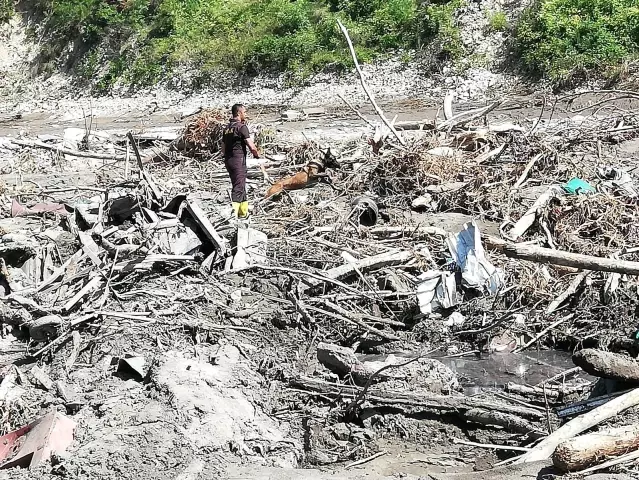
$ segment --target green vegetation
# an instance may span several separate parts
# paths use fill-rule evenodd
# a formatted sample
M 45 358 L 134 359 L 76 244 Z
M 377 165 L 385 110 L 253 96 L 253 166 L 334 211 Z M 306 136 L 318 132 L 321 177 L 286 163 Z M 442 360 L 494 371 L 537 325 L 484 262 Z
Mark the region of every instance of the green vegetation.
M 368 61 L 396 50 L 417 50 L 439 39 L 441 57 L 463 55 L 453 14 L 462 0 L 424 2 L 420 0 L 104 0 L 35 0 L 38 12 L 45 18 L 38 33 L 50 40 L 42 62 L 58 61 L 72 41 L 75 46 L 74 56 L 83 59 L 73 66 L 81 76 L 91 79 L 100 78 L 99 86 L 106 89 L 117 79 L 123 77 L 131 83 L 151 83 L 163 78 L 178 67 L 185 66 L 201 72 L 202 80 L 223 68 L 249 74 L 288 71 L 294 79 L 303 79 L 311 73 L 327 69 L 339 71 L 351 66 L 351 60 L 335 20 L 340 19 L 349 30 L 361 61 Z
M 491 13 L 488 18 L 488 26 L 490 31 L 497 32 L 502 32 L 508 29 L 508 20 L 505 12 L 501 11 L 497 11 Z
M 533 73 L 544 75 L 557 82 L 565 82 L 582 78 L 590 71 L 602 74 L 619 71 L 619 65 L 636 56 L 639 46 L 639 6 L 636 0 L 540 0 L 538 4 L 526 12 L 517 27 L 516 40 L 523 64 Z
M 14 0 L 0 0 L 0 24 L 4 23 L 10 20 L 14 13 Z
M 400 61 L 410 61 L 412 51 L 426 51 L 435 59 L 457 59 L 468 55 L 462 44 L 454 13 L 466 0 L 31 0 L 41 21 L 33 22 L 44 46 L 39 59 L 41 71 L 53 71 L 59 67 L 71 68 L 82 78 L 88 79 L 101 90 L 108 90 L 118 78 L 134 84 L 150 84 L 166 78 L 183 67 L 199 74 L 194 81 L 205 82 L 213 74 L 225 69 L 251 75 L 262 72 L 288 72 L 292 81 L 299 81 L 318 71 L 341 71 L 351 66 L 351 60 L 335 20 L 340 19 L 348 28 L 361 61 L 366 62 L 400 50 Z M 517 57 L 529 71 L 558 82 L 583 78 L 590 71 L 611 76 L 623 74 L 623 63 L 636 58 L 639 47 L 639 0 L 536 0 L 536 4 L 526 11 L 514 29 Z M 492 32 L 510 29 L 506 13 L 497 10 L 488 15 L 488 27 Z M 14 0 L 0 0 L 0 23 L 13 15 Z

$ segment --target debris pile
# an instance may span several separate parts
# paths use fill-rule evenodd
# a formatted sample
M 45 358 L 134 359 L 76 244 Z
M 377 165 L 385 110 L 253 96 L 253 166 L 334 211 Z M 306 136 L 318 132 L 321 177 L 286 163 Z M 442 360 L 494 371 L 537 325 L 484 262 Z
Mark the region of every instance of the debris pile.
M 228 114 L 218 109 L 205 109 L 188 120 L 181 135 L 176 142 L 176 148 L 185 155 L 200 158 L 204 157 L 208 158 L 212 155 L 220 152 L 222 136 L 224 127 L 228 124 Z
M 208 109 L 189 121 L 179 140 L 190 147 L 172 152 L 180 167 L 142 159 L 172 148 L 176 140 L 145 134 L 109 135 L 82 150 L 44 141 L 11 140 L 26 153 L 65 159 L 111 157 L 112 169 L 82 186 L 6 184 L 1 223 L 0 320 L 10 344 L 7 369 L 0 370 L 1 434 L 10 434 L 43 415 L 41 404 L 64 411 L 85 435 L 97 421 L 102 433 L 114 434 L 110 422 L 98 423 L 109 407 L 104 388 L 140 388 L 138 396 L 124 396 L 126 419 L 135 404 L 162 419 L 181 409 L 171 430 L 188 444 L 184 451 L 196 457 L 198 448 L 221 452 L 239 460 L 291 466 L 336 464 L 363 465 L 384 455 L 389 441 L 455 448 L 454 466 L 474 463 L 483 451 L 490 466 L 552 460 L 561 473 L 607 468 L 606 460 L 632 467 L 637 427 L 616 415 L 637 405 L 635 363 L 636 347 L 637 196 L 631 161 L 614 156 L 617 143 L 634 135 L 639 121 L 627 112 L 555 119 L 542 116 L 517 123 L 490 120 L 500 103 L 455 115 L 447 99 L 445 120 L 378 125 L 369 142 L 290 142 L 276 137 L 265 143 L 267 163 L 249 163 L 249 198 L 253 213 L 248 225 L 230 218 L 227 175 L 221 163 L 192 161 L 218 152 L 223 115 Z M 264 196 L 274 182 L 328 156 L 337 154 L 340 168 L 329 168 L 305 188 Z M 573 352 L 575 366 L 541 361 L 543 351 Z M 66 448 L 81 460 L 96 439 L 81 438 Z M 162 450 L 170 440 L 160 435 L 150 447 Z M 71 460 L 64 462 L 67 473 L 86 466 Z M 471 371 L 479 360 L 488 374 L 488 379 Z M 219 432 L 205 436 L 209 422 L 219 422 Z M 586 432 L 606 421 L 600 432 Z M 624 441 L 611 445 L 613 434 Z

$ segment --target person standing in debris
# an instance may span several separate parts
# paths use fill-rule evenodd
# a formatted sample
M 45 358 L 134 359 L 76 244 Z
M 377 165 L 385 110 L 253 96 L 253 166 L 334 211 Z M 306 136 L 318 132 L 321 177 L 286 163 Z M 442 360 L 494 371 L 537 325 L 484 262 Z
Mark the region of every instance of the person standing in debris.
M 251 137 L 245 122 L 246 118 L 246 109 L 244 105 L 240 104 L 236 104 L 232 106 L 232 117 L 223 134 L 222 151 L 224 158 L 225 165 L 230 177 L 232 185 L 232 200 L 233 210 L 237 218 L 248 218 L 248 203 L 246 189 L 247 167 L 246 165 L 247 147 L 256 159 L 259 158 L 259 153 Z

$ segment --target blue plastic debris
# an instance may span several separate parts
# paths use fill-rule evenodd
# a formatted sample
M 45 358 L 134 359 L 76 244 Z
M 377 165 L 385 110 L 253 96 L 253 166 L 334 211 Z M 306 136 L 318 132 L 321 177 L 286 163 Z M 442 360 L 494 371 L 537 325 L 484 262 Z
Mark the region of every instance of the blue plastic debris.
M 579 178 L 573 178 L 563 186 L 564 190 L 568 193 L 574 195 L 591 193 L 595 192 L 595 188 L 587 182 Z

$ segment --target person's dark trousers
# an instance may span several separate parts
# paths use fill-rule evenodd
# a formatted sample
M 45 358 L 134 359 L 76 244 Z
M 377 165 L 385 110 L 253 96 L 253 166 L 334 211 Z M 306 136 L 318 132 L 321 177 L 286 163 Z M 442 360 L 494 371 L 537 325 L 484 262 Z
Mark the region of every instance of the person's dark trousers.
M 232 157 L 225 160 L 225 165 L 231 179 L 232 187 L 231 198 L 235 215 L 239 218 L 245 218 L 248 214 L 248 205 L 246 189 L 247 168 L 246 167 L 246 157 Z

